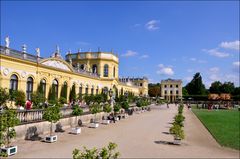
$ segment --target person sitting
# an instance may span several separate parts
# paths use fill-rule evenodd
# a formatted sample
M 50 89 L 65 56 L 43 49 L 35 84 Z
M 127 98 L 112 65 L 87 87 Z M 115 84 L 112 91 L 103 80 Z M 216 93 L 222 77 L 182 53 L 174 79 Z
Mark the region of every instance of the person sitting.
M 26 110 L 30 110 L 32 105 L 31 101 L 29 100 L 27 100 L 25 104 Z

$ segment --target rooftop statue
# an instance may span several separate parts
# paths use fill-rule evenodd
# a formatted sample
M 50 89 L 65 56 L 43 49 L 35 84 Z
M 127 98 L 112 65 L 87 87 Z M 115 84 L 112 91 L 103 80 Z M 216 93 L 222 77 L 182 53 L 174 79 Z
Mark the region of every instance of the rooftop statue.
M 24 44 L 22 46 L 22 50 L 25 54 L 26 52 L 27 46 L 28 45 Z
M 36 48 L 35 50 L 38 58 L 39 56 L 40 58 L 40 48 Z
M 8 49 L 10 44 L 10 39 L 8 35 L 5 39 L 5 45 Z

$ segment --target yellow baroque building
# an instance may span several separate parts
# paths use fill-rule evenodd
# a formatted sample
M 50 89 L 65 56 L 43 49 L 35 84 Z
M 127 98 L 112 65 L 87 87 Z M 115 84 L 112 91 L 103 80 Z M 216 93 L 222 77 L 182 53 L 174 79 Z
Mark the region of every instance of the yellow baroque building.
M 10 48 L 6 41 L 6 46 L 0 46 L 0 87 L 9 89 L 10 90 L 21 90 L 25 92 L 27 99 L 31 99 L 31 94 L 36 91 L 41 82 L 46 98 L 48 97 L 49 90 L 52 85 L 55 85 L 56 93 L 59 98 L 60 96 L 61 89 L 63 85 L 67 85 L 67 98 L 69 98 L 69 94 L 73 84 L 75 84 L 77 94 L 97 94 L 102 92 L 107 93 L 110 88 L 115 96 L 126 94 L 130 92 L 137 96 L 148 96 L 148 80 L 146 77 L 140 78 L 119 78 L 119 57 L 111 52 L 80 52 L 74 53 L 68 52 L 64 60 L 60 55 L 58 47 L 50 58 L 44 58 L 40 57 L 40 49 L 36 48 L 36 55 L 33 55 L 26 52 L 26 47 L 24 44 L 22 51 L 18 51 Z

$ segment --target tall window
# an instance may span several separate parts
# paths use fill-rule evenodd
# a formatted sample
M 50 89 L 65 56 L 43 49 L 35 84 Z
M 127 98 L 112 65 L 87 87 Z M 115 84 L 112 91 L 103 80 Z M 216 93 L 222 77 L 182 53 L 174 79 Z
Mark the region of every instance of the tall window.
M 177 95 L 179 93 L 177 89 L 176 92 Z
M 166 96 L 167 92 L 165 89 L 165 94 Z
M 178 85 L 176 85 L 176 88 L 178 88 Z
M 41 90 L 44 96 L 45 96 L 46 92 L 46 80 L 42 79 L 40 82 L 40 84 Z
M 115 79 L 115 67 L 113 67 L 113 76 Z
M 99 89 L 97 87 L 96 92 L 97 95 L 99 90 Z
M 98 73 L 97 69 L 97 65 L 95 64 L 93 65 L 92 66 L 92 72 L 94 73 Z
M 106 63 L 104 66 L 104 77 L 108 77 L 108 65 Z
M 170 94 L 172 94 L 173 93 L 171 89 Z
M 88 86 L 86 86 L 85 90 L 85 94 L 88 95 Z
M 82 94 L 82 84 L 79 88 L 79 94 L 83 95 Z
M 172 88 L 172 85 L 170 85 L 170 88 Z
M 54 89 L 56 100 L 58 97 L 58 81 L 55 79 L 54 78 L 52 85 L 53 90 Z
M 95 94 L 94 93 L 94 88 L 92 86 L 91 91 L 91 95 Z
M 28 77 L 27 82 L 26 93 L 28 101 L 29 100 L 31 100 L 31 96 L 33 91 L 33 78 L 32 77 Z
M 17 90 L 18 88 L 18 77 L 14 74 L 13 74 L 10 79 L 10 91 Z

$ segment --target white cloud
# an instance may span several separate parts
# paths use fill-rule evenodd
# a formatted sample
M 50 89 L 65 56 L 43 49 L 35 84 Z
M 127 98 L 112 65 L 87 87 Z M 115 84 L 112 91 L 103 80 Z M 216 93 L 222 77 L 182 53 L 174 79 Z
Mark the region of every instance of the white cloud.
M 209 77 L 210 80 L 213 81 L 220 81 L 222 79 L 216 74 L 211 74 Z
M 231 63 L 236 67 L 240 67 L 240 61 L 236 61 L 236 62 Z
M 86 45 L 84 46 L 89 45 L 90 45 L 90 43 L 83 41 L 78 41 L 74 43 L 77 45 Z
M 151 31 L 158 30 L 159 29 L 158 25 L 159 21 L 157 20 L 150 20 L 152 21 L 148 21 L 145 25 L 147 29 Z
M 158 74 L 165 75 L 171 75 L 169 76 L 174 75 L 174 73 L 173 69 L 169 66 L 164 66 L 163 64 L 159 64 L 158 67 L 159 67 L 159 71 L 158 69 L 156 73 Z
M 202 63 L 206 63 L 206 61 L 204 60 L 200 60 L 196 58 L 190 58 L 189 60 L 193 62 Z
M 192 69 L 187 69 L 187 72 L 191 73 L 195 70 Z
M 229 53 L 221 52 L 217 50 L 219 49 L 214 49 L 206 50 L 208 49 L 204 49 L 202 50 L 208 53 L 208 54 L 213 56 L 221 58 L 225 58 L 229 56 Z
M 143 54 L 145 55 L 143 55 L 138 58 L 142 59 L 149 58 L 149 55 Z
M 220 45 L 220 47 L 227 49 L 230 49 L 239 50 L 240 46 L 240 41 L 235 40 L 237 41 L 227 42 L 222 42 Z
M 126 50 L 128 51 L 126 52 L 127 53 L 120 55 L 124 57 L 129 57 L 136 56 L 138 53 L 134 51 L 130 50 Z
M 209 69 L 210 73 L 218 73 L 220 69 L 217 67 L 213 67 Z

